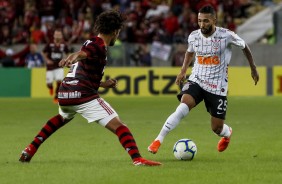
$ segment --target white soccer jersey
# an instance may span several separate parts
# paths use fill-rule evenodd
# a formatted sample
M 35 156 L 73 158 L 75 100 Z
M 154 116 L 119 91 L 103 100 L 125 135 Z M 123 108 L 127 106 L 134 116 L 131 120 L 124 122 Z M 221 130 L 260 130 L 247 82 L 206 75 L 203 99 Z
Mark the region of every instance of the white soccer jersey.
M 208 37 L 204 37 L 200 30 L 200 29 L 194 31 L 189 35 L 188 42 L 188 47 L 187 52 L 196 52 L 195 59 L 191 74 L 188 79 L 197 83 L 205 90 L 209 92 L 217 95 L 226 96 L 228 88 L 228 67 L 231 57 L 231 45 L 235 45 L 242 49 L 246 48 L 245 47 L 245 42 L 238 35 L 228 29 L 217 27 L 215 31 L 212 35 Z

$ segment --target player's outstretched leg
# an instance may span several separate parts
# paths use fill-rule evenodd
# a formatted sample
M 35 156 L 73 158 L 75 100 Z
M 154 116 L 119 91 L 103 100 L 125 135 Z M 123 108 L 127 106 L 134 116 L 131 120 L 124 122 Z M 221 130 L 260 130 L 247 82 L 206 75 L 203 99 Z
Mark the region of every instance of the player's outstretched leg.
M 141 156 L 134 138 L 130 131 L 126 126 L 122 125 L 116 129 L 115 133 L 118 137 L 121 144 L 128 153 L 132 159 L 133 160 L 133 164 L 137 166 L 141 165 L 150 166 L 157 166 L 161 165 L 161 163 L 145 159 L 146 158 L 141 157 Z
M 57 130 L 71 120 L 64 120 L 59 114 L 48 120 L 48 121 L 43 127 L 40 132 L 36 135 L 33 141 L 23 150 L 19 159 L 19 161 L 24 162 L 30 162 L 30 161 L 38 149 L 41 144 L 50 136 Z
M 149 145 L 148 150 L 150 152 L 154 154 L 156 154 L 158 151 L 163 141 L 167 134 L 171 131 L 179 124 L 180 120 L 186 116 L 189 112 L 189 107 L 184 103 L 180 103 L 178 107 L 177 106 L 176 111 L 169 116 L 163 126 L 159 134 L 155 140 Z
M 232 128 L 227 126 L 227 125 L 224 124 L 223 130 L 222 133 L 223 134 L 225 134 L 225 136 L 223 135 L 223 136 L 218 143 L 217 148 L 219 152 L 222 152 L 227 149 L 228 146 L 230 142 L 230 140 L 232 133 Z

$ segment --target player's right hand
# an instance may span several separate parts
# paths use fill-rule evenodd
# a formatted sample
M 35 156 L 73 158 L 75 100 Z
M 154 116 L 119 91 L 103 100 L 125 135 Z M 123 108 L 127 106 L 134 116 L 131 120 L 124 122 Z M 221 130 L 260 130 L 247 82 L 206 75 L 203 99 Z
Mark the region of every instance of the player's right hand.
M 182 72 L 178 74 L 176 79 L 175 82 L 178 86 L 179 85 L 184 82 L 185 82 L 186 78 L 186 73 L 182 73 Z
M 251 75 L 255 83 L 256 86 L 257 84 L 257 83 L 259 80 L 259 74 L 257 70 L 255 69 L 257 68 L 253 69 L 252 70 Z

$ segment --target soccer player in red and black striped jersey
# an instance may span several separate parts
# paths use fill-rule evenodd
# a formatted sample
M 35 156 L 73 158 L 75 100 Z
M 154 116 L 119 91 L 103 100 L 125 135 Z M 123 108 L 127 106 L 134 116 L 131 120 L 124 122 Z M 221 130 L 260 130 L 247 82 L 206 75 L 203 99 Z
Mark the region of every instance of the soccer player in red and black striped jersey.
M 47 44 L 46 45 L 43 50 L 43 55 L 46 65 L 47 72 L 46 73 L 46 81 L 49 92 L 52 97 L 54 95 L 54 103 L 58 103 L 58 90 L 61 83 L 64 77 L 64 72 L 63 68 L 59 67 L 58 63 L 63 59 L 65 53 L 67 56 L 69 52 L 69 49 L 67 45 L 64 41 L 63 39 L 63 35 L 61 30 L 58 29 L 54 31 L 54 36 L 53 34 L 54 39 L 53 41 Z M 55 80 L 56 84 L 55 94 L 54 94 L 53 83 Z
M 99 97 L 98 91 L 99 87 L 108 88 L 115 88 L 118 82 L 114 79 L 109 79 L 105 81 L 101 81 L 103 76 L 105 67 L 107 63 L 106 53 L 107 51 L 107 46 L 113 46 L 117 38 L 125 20 L 125 19 L 119 12 L 110 10 L 99 15 L 95 23 L 95 29 L 98 34 L 97 36 L 92 37 L 84 43 L 80 51 L 70 54 L 67 58 L 60 61 L 59 66 L 63 67 L 65 66 L 70 67 L 69 72 L 62 82 L 60 86 L 58 94 L 59 110 L 59 114 L 48 120 L 39 133 L 35 137 L 33 141 L 23 150 L 19 160 L 23 162 L 29 162 L 36 152 L 41 144 L 58 129 L 73 119 L 76 113 L 80 114 L 89 122 L 96 122 L 105 127 L 112 132 L 117 135 L 121 144 L 131 157 L 134 165 L 143 165 L 154 166 L 161 165 L 161 163 L 144 159 L 140 154 L 134 138 L 127 126 L 123 124 L 115 110 L 103 99 Z

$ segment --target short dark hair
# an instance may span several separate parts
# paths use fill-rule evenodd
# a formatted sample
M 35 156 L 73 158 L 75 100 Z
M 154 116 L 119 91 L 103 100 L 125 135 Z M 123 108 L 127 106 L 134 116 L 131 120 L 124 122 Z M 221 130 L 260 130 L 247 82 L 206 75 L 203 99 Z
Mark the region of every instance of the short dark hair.
M 211 6 L 210 5 L 202 7 L 199 11 L 199 13 L 202 13 L 209 14 L 209 13 L 215 16 L 216 16 L 216 14 L 215 9 Z
M 96 33 L 109 34 L 113 33 L 115 31 L 122 28 L 124 21 L 125 23 L 126 18 L 120 12 L 113 10 L 109 10 L 100 14 L 97 18 L 94 25 L 94 30 Z

